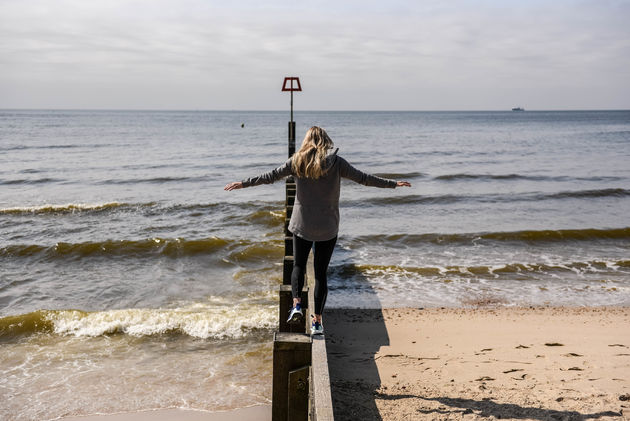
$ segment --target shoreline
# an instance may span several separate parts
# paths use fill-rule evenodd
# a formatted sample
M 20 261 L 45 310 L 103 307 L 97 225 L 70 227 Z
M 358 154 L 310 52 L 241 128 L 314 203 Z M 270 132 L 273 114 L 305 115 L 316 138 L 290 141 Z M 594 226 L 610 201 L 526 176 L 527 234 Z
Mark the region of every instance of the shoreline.
M 185 421 L 231 421 L 237 419 L 241 421 L 267 421 L 271 419 L 271 405 L 257 405 L 249 407 L 222 411 L 210 411 L 177 408 L 146 410 L 134 412 L 128 412 L 113 414 L 100 414 L 80 416 L 74 416 L 57 418 L 58 421 L 163 421 L 168 421 L 172 420 Z
M 630 418 L 630 307 L 531 307 L 345 309 L 335 308 L 325 310 L 324 321 L 335 419 L 414 420 L 485 420 L 489 419 L 580 420 L 585 419 L 626 420 Z M 246 408 L 214 412 L 200 410 L 166 409 L 104 415 L 73 416 L 58 419 L 64 421 L 135 421 L 180 419 L 186 421 L 221 421 L 235 419 L 250 421 L 271 420 L 271 405 L 259 405 Z
M 486 307 L 482 308 L 443 308 L 423 309 L 403 308 L 378 310 L 330 309 L 324 317 L 335 417 L 340 419 L 417 420 L 466 420 L 499 419 L 574 420 L 583 419 L 622 420 L 630 418 L 630 307 Z

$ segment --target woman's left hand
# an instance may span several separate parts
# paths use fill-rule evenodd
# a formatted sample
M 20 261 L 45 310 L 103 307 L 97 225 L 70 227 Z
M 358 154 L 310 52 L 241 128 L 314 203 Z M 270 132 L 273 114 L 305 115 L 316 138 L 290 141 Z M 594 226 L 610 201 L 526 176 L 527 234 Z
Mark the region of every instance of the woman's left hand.
M 243 183 L 241 182 L 234 182 L 227 184 L 224 188 L 225 191 L 230 191 L 243 188 Z
M 397 181 L 397 187 L 403 187 L 403 186 L 407 187 L 411 187 L 411 184 L 409 182 L 405 181 Z

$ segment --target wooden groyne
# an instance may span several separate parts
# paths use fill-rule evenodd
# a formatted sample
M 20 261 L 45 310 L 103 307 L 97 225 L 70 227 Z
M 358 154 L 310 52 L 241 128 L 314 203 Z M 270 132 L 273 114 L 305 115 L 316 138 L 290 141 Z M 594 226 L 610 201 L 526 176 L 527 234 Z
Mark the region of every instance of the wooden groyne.
M 314 277 L 311 270 L 307 273 L 305 285 L 302 292 L 302 307 L 305 317 L 304 323 L 296 324 L 287 324 L 287 317 L 292 306 L 291 275 L 293 264 L 292 235 L 288 230 L 289 210 L 295 199 L 294 180 L 290 179 L 287 182 L 287 197 L 286 201 L 287 215 L 285 225 L 285 255 L 283 259 L 283 283 L 279 288 L 279 329 L 274 335 L 273 362 L 272 421 L 334 421 L 326 347 L 325 335 L 310 336 L 310 303 L 314 303 L 313 294 Z
M 274 333 L 273 356 L 272 414 L 272 421 L 334 421 L 325 339 L 325 335 L 310 337 L 310 303 L 313 303 L 313 287 L 314 277 L 311 270 L 307 273 L 305 285 L 301 294 L 304 324 L 287 324 L 287 318 L 293 303 L 291 289 L 291 275 L 293 267 L 293 238 L 288 226 L 292 212 L 296 194 L 295 180 L 291 176 L 286 180 L 285 221 L 284 225 L 285 249 L 283 261 L 283 283 L 279 288 L 279 315 L 278 331 Z M 292 120 L 292 110 L 289 125 L 289 143 L 288 154 L 290 158 L 295 151 L 295 124 Z

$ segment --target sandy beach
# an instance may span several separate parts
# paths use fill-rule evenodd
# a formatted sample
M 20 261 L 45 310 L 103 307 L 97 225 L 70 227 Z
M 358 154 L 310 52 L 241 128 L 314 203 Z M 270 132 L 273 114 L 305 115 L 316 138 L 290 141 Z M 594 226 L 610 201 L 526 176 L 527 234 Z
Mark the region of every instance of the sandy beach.
M 485 419 L 580 420 L 630 420 L 630 308 L 538 308 L 334 310 L 327 310 L 325 325 L 336 420 L 478 420 Z

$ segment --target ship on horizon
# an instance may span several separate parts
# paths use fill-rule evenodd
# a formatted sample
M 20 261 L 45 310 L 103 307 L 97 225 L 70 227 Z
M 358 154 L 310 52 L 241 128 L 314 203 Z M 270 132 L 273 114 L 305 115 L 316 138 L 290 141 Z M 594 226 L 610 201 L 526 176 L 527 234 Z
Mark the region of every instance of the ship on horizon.
M 512 108 L 512 111 L 525 111 L 524 108 L 523 108 L 519 106 L 519 107 Z

